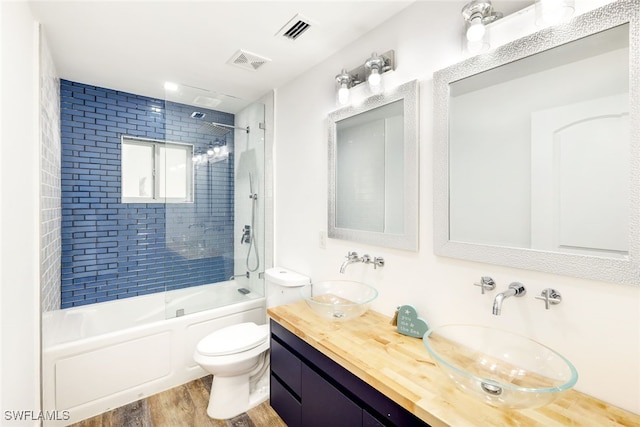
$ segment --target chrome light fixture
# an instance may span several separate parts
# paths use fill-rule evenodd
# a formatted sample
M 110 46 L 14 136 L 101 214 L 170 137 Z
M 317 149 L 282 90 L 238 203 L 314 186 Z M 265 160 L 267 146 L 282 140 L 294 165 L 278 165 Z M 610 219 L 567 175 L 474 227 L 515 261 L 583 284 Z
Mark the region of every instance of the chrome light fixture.
M 575 0 L 535 0 L 535 11 L 536 17 L 535 22 L 537 26 L 555 25 L 570 18 L 574 14 L 575 8 Z
M 344 105 L 348 104 L 350 96 L 350 89 L 353 85 L 354 79 L 347 71 L 346 69 L 342 69 L 340 74 L 336 75 L 335 79 L 338 86 L 337 94 L 338 98 L 338 105 Z
M 377 94 L 382 90 L 382 74 L 391 70 L 395 70 L 395 52 L 391 50 L 379 55 L 375 52 L 366 60 L 364 64 L 350 71 L 343 69 L 335 78 L 337 85 L 337 96 L 339 105 L 345 105 L 349 103 L 350 89 L 362 83 L 367 80 L 370 91 Z
M 493 22 L 498 19 L 502 18 L 503 14 L 499 12 L 494 11 L 490 0 L 474 0 L 464 6 L 461 12 L 466 24 L 466 37 L 469 42 L 478 42 L 482 41 L 486 34 L 486 25 Z
M 374 93 L 380 92 L 381 88 L 381 80 L 382 82 L 381 74 L 393 68 L 392 61 L 393 56 L 379 56 L 377 53 L 373 52 L 371 57 L 365 61 L 364 68 L 370 90 Z

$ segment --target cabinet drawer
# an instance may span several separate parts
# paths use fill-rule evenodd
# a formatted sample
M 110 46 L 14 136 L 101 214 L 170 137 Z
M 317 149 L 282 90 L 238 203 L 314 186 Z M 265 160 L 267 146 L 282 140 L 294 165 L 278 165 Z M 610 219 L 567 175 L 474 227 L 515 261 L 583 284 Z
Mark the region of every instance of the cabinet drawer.
M 303 394 L 302 407 L 302 422 L 305 427 L 312 426 L 351 427 L 362 426 L 362 416 L 363 410 L 354 402 L 308 366 L 304 365 L 302 369 L 302 389 Z
M 301 394 L 301 368 L 302 362 L 291 352 L 277 341 L 272 339 L 271 342 L 271 372 L 277 376 L 298 398 Z
M 270 378 L 270 405 L 278 414 L 288 427 L 297 427 L 301 426 L 301 405 L 297 398 L 291 394 L 287 388 L 283 386 L 281 382 L 272 374 Z

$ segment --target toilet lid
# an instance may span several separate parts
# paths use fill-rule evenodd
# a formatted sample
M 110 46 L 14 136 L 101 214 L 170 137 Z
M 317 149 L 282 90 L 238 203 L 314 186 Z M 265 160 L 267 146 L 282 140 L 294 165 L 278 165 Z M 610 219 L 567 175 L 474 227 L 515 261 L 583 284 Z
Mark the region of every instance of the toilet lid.
M 197 350 L 200 354 L 208 356 L 216 356 L 233 354 L 248 350 L 257 346 L 265 341 L 268 336 L 268 328 L 263 326 L 259 326 L 252 322 L 247 322 L 226 327 L 212 333 L 207 336 L 200 341 L 197 346 Z

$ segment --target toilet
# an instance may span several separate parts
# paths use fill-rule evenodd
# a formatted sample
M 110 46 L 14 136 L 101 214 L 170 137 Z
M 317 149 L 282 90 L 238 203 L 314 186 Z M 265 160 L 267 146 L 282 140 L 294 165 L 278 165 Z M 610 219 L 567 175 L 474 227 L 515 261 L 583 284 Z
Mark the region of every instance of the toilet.
M 206 336 L 199 341 L 194 352 L 194 360 L 205 370 L 213 375 L 210 397 L 207 413 L 209 417 L 216 419 L 227 419 L 232 418 L 254 407 L 268 399 L 269 395 L 269 324 L 258 325 L 252 322 L 247 322 L 229 326 L 215 331 Z M 283 268 L 276 267 L 265 271 L 266 305 L 270 307 L 289 303 L 299 299 L 299 288 L 310 283 L 310 278 Z

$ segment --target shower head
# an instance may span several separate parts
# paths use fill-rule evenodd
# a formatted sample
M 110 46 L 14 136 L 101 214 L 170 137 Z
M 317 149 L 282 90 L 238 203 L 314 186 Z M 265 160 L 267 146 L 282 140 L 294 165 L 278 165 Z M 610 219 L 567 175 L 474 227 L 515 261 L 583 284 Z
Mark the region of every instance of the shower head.
M 200 130 L 206 130 L 213 134 L 213 135 L 221 137 L 225 136 L 234 129 L 244 130 L 248 134 L 250 129 L 248 126 L 246 128 L 212 122 L 205 122 L 201 125 Z
M 216 123 L 205 122 L 201 125 L 200 130 L 205 130 L 216 136 L 222 137 L 225 136 L 233 130 L 233 127 L 229 128 L 230 127 L 225 127 Z

